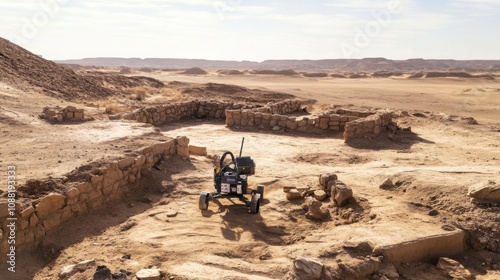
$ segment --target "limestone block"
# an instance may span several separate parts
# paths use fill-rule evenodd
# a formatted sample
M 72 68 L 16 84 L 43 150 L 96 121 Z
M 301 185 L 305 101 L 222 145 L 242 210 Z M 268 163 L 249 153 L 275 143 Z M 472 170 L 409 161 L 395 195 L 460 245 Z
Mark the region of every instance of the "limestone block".
M 195 155 L 203 156 L 207 156 L 207 148 L 205 147 L 196 146 L 192 145 L 189 145 L 188 150 L 189 148 L 189 153 Z
M 49 215 L 48 217 L 43 220 L 43 226 L 46 232 L 49 233 L 54 230 L 59 226 L 61 222 L 60 220 L 61 216 L 61 212 L 59 211 Z
M 44 219 L 50 215 L 50 214 L 55 212 L 62 208 L 65 204 L 65 196 L 64 196 L 60 194 L 52 193 L 42 198 L 38 204 L 36 204 L 35 209 L 38 217 L 43 220 Z

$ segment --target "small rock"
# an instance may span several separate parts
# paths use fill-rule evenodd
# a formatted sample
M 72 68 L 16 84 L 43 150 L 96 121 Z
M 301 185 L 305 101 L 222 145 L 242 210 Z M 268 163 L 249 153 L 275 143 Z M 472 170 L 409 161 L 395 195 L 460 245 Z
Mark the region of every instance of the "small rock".
M 289 191 L 286 196 L 287 200 L 292 200 L 301 199 L 303 198 L 301 193 L 296 189 L 293 189 Z
M 271 129 L 274 131 L 279 131 L 281 128 L 279 126 L 275 126 Z
M 140 280 L 161 280 L 161 271 L 158 269 L 142 269 L 136 273 L 136 277 Z
M 283 192 L 288 193 L 290 190 L 295 189 L 297 188 L 295 187 L 290 186 L 286 186 L 284 187 L 283 188 Z
M 447 225 L 449 224 L 445 225 L 443 225 L 440 227 L 444 230 L 449 231 L 454 231 L 455 229 L 455 227 L 451 225 Z
M 93 280 L 108 280 L 112 277 L 111 270 L 106 266 L 98 266 L 93 276 Z
M 428 215 L 430 216 L 434 216 L 432 217 L 439 215 L 439 211 L 434 209 L 430 211 L 429 211 Z
M 170 218 L 175 217 L 178 215 L 178 212 L 174 211 L 170 211 L 172 212 L 167 212 L 166 216 Z
M 268 260 L 272 258 L 272 255 L 270 253 L 266 253 L 262 255 L 258 258 L 261 260 Z
M 386 179 L 385 179 L 383 183 L 378 187 L 381 189 L 392 189 L 394 186 L 392 179 L 388 178 Z
M 327 195 L 325 191 L 321 190 L 317 190 L 315 191 L 314 192 L 314 198 L 319 201 L 322 201 L 326 199 Z
M 73 265 L 69 265 L 64 267 L 63 268 L 59 274 L 60 279 L 61 278 L 65 278 L 69 277 L 78 272 L 82 272 L 86 270 L 89 266 L 91 266 L 95 265 L 95 260 L 86 260 Z
M 320 262 L 315 260 L 299 256 L 295 258 L 294 263 L 294 270 L 298 271 L 299 272 L 304 273 L 308 280 L 309 279 L 320 279 L 324 265 Z
M 120 269 L 118 273 L 116 273 L 112 274 L 112 279 L 115 280 L 127 280 L 128 278 L 127 276 L 131 274 L 131 273 L 125 270 L 121 269 Z
M 438 268 L 441 269 L 444 276 L 450 277 L 455 280 L 468 280 L 472 279 L 472 275 L 470 271 L 466 269 L 463 265 L 456 261 L 448 258 L 440 258 L 437 265 Z
M 319 183 L 321 187 L 327 194 L 327 195 L 331 193 L 331 186 L 333 186 L 338 179 L 338 176 L 334 173 L 327 173 L 319 176 Z
M 337 184 L 332 188 L 332 192 L 331 195 L 334 199 L 335 204 L 340 207 L 345 205 L 349 202 L 353 195 L 353 193 L 352 189 L 345 185 L 341 184 Z

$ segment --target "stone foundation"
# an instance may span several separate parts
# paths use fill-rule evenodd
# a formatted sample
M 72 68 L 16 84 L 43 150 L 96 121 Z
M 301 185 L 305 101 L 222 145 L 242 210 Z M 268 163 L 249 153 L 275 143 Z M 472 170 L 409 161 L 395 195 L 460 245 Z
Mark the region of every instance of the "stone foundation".
M 178 138 L 139 149 L 136 156 L 128 156 L 116 161 L 103 165 L 90 171 L 84 171 L 77 176 L 79 180 L 58 181 L 51 179 L 40 181 L 31 180 L 27 185 L 18 187 L 19 190 L 30 186 L 34 188 L 46 185 L 57 185 L 49 195 L 27 201 L 19 198 L 16 207 L 16 250 L 24 250 L 34 248 L 42 242 L 45 236 L 57 230 L 63 223 L 111 202 L 118 201 L 134 188 L 136 182 L 149 174 L 156 163 L 173 155 L 184 156 L 189 156 L 188 144 L 190 140 L 186 137 Z M 8 218 L 12 218 L 7 211 L 7 202 L 4 198 L 0 203 L 0 221 L 2 221 L 0 233 L 0 254 L 5 254 L 10 245 L 8 243 Z M 69 173 L 66 177 L 71 178 L 75 177 Z

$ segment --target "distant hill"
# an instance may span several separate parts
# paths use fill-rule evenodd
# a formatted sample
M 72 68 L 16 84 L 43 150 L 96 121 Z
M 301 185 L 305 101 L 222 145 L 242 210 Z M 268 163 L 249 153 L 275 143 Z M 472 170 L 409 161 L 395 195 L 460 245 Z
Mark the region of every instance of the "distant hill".
M 87 58 L 75 60 L 60 60 L 55 62 L 63 64 L 72 64 L 100 66 L 143 68 L 176 69 L 186 69 L 195 67 L 199 67 L 205 69 L 227 69 L 244 70 L 248 69 L 259 70 L 275 70 L 292 69 L 296 71 L 314 71 L 318 72 L 327 71 L 357 72 L 380 71 L 397 71 L 402 72 L 425 71 L 500 71 L 500 60 L 446 60 L 424 59 L 392 60 L 381 58 L 347 59 L 303 60 L 267 60 L 262 62 L 209 60 L 197 59 L 150 58 L 143 59 L 139 58 L 107 58 Z

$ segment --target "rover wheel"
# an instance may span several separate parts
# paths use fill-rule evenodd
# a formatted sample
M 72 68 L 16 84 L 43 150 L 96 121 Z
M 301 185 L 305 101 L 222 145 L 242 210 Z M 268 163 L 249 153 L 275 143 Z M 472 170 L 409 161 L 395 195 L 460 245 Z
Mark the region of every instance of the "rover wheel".
M 205 192 L 201 192 L 200 194 L 199 201 L 199 209 L 202 210 L 206 210 L 208 209 L 210 194 L 209 194 Z
M 260 194 L 260 199 L 263 200 L 264 198 L 264 186 L 262 185 L 257 185 L 257 193 Z
M 250 213 L 255 214 L 259 213 L 260 203 L 260 194 L 256 193 L 258 194 L 253 195 L 251 199 L 249 210 Z

